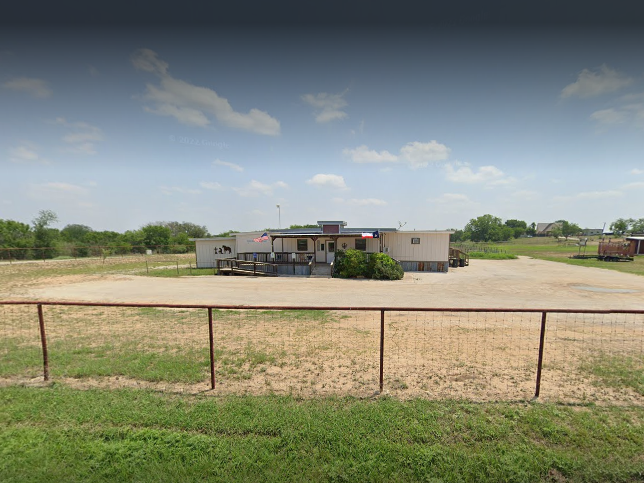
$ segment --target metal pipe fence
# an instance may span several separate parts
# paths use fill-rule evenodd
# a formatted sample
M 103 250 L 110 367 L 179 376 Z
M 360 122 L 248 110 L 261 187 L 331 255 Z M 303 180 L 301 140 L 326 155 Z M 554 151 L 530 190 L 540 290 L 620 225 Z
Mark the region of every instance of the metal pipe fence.
M 538 399 L 557 402 L 643 405 L 644 401 L 644 310 L 579 310 L 527 309 L 262 306 L 0 301 L 0 385 L 55 380 L 82 387 L 142 387 L 189 392 L 212 391 L 216 394 L 294 394 L 306 397 L 345 395 L 366 397 L 383 392 L 399 398 L 464 399 L 479 401 Z

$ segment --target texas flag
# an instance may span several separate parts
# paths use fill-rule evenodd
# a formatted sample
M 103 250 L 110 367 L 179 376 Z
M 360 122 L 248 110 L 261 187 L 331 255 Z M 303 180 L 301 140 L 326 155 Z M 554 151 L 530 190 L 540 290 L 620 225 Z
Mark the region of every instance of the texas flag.
M 361 238 L 379 238 L 379 232 L 377 231 L 373 232 L 363 232 L 361 236 L 363 237 Z

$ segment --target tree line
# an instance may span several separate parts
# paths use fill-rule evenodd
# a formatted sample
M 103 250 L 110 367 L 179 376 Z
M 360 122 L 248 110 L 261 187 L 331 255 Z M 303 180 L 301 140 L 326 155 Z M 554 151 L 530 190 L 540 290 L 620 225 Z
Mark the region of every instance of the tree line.
M 501 218 L 489 214 L 485 214 L 469 221 L 463 230 L 456 230 L 451 237 L 452 241 L 493 242 L 507 241 L 526 236 L 537 236 L 537 226 L 534 222 L 529 225 L 524 221 L 515 219 L 510 219 L 503 222 Z M 610 224 L 610 229 L 616 237 L 637 233 L 644 233 L 644 218 L 636 219 L 619 218 Z M 554 237 L 570 237 L 581 236 L 583 232 L 582 228 L 576 223 L 565 220 L 556 220 L 556 225 L 549 234 Z
M 104 255 L 119 254 L 142 253 L 149 249 L 157 250 L 169 253 L 184 253 L 194 250 L 194 244 L 189 238 L 202 238 L 211 236 L 206 227 L 187 222 L 167 221 L 149 223 L 136 230 L 130 230 L 120 233 L 113 231 L 97 231 L 88 226 L 80 224 L 69 224 L 60 230 L 51 226 L 59 220 L 55 212 L 42 209 L 30 224 L 17 221 L 0 219 L 0 250 L 0 258 L 28 259 L 33 258 L 53 258 L 62 254 L 80 257 L 99 254 Z

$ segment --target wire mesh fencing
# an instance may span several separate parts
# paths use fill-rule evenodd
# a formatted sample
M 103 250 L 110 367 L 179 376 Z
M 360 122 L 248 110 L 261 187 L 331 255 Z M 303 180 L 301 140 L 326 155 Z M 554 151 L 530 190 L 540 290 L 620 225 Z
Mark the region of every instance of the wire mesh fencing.
M 335 395 L 369 397 L 383 392 L 398 398 L 465 399 L 477 401 L 526 400 L 538 396 L 540 400 L 577 403 L 644 404 L 644 311 L 586 311 L 506 309 L 451 309 L 316 307 L 268 307 L 48 302 L 0 302 L 0 384 L 15 384 L 54 380 L 81 387 L 140 387 L 187 392 L 211 391 L 215 394 L 292 394 L 304 397 Z

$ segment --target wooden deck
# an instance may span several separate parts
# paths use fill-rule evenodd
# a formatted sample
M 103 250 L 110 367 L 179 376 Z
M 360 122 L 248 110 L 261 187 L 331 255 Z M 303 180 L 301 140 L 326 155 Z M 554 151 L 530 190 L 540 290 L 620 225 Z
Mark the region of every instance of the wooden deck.
M 219 259 L 217 262 L 217 270 L 220 275 L 260 276 L 278 276 L 277 264 L 234 259 Z

